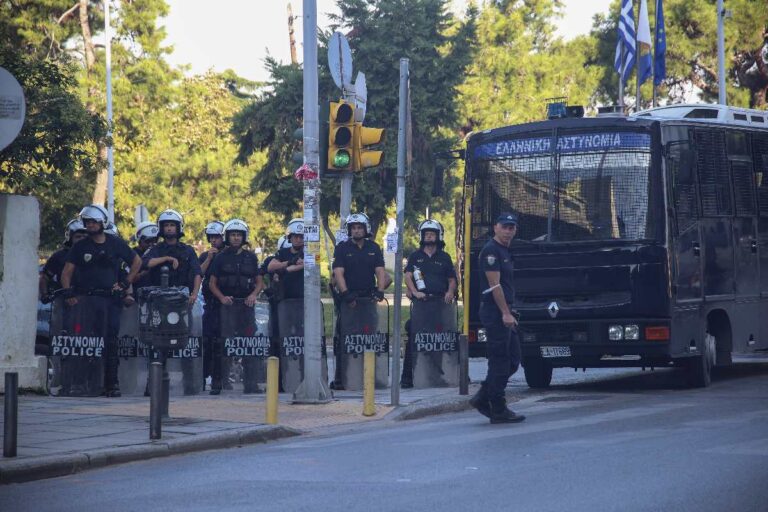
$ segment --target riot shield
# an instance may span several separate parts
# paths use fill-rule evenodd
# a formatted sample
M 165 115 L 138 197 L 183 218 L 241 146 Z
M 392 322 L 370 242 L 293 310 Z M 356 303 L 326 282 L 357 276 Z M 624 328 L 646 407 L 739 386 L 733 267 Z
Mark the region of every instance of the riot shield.
M 413 383 L 415 388 L 450 387 L 458 386 L 459 380 L 459 354 L 456 309 L 455 304 L 445 304 L 441 297 L 431 297 L 425 300 L 416 300 L 411 303 L 411 334 L 414 339 L 409 341 L 413 356 Z
M 122 395 L 140 395 L 144 389 L 144 380 L 141 376 L 146 374 L 146 367 L 147 363 L 145 359 L 138 357 L 139 329 L 139 309 L 137 303 L 127 307 L 122 308 L 120 319 L 120 326 L 117 339 L 120 362 L 118 374 Z
M 104 363 L 103 358 L 106 354 L 106 340 L 110 302 L 110 298 L 98 296 L 77 296 L 77 305 L 69 306 L 60 300 L 57 306 L 60 310 L 63 305 L 63 314 L 60 319 L 61 330 L 56 325 L 57 332 L 52 331 L 50 356 L 52 360 L 51 369 L 60 368 L 60 382 L 59 396 L 99 396 L 103 393 L 104 371 Z
M 51 303 L 51 309 L 48 327 L 49 327 L 49 346 L 47 347 L 48 363 L 47 385 L 49 394 L 58 394 L 61 390 L 61 356 L 52 356 L 52 348 L 50 344 L 53 337 L 64 332 L 64 317 L 66 306 L 64 299 L 60 296 L 56 296 Z
M 270 354 L 270 340 L 269 303 L 265 301 L 259 301 L 253 306 L 247 306 L 244 299 L 234 299 L 234 303 L 230 305 L 222 305 L 220 309 L 220 319 L 221 325 L 219 342 L 223 344 L 223 356 L 233 358 L 233 366 L 236 370 L 239 364 L 242 370 L 243 393 L 259 393 L 264 391 L 258 385 L 266 381 L 266 360 Z
M 281 377 L 283 392 L 294 393 L 303 380 L 304 362 L 304 314 L 303 299 L 284 299 L 277 304 L 278 315 Z M 325 348 L 325 340 L 323 335 L 321 342 L 322 346 L 322 359 L 321 370 L 322 378 L 328 380 L 327 355 Z
M 366 349 L 372 349 L 376 354 L 376 363 L 375 374 L 376 388 L 381 389 L 388 387 L 389 367 L 389 338 L 387 321 L 382 327 L 377 305 L 373 299 L 365 298 L 357 298 L 354 308 L 345 302 L 341 302 L 340 315 L 340 331 L 341 367 L 342 384 L 346 390 L 363 390 L 363 356 Z M 387 318 L 386 314 L 381 316 Z

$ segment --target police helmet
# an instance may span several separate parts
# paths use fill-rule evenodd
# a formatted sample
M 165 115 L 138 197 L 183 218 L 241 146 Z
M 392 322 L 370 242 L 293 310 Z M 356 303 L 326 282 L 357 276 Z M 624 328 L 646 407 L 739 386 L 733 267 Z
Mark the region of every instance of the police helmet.
M 72 242 L 71 236 L 78 232 L 83 232 L 87 233 L 83 223 L 79 218 L 75 218 L 68 222 L 65 230 L 64 239 L 64 246 L 71 246 Z
M 139 224 L 136 231 L 135 236 L 135 240 L 140 241 L 152 238 L 157 238 L 159 235 L 159 230 L 158 225 L 150 221 L 144 221 Z
M 370 221 L 367 215 L 363 213 L 355 213 L 347 216 L 345 223 L 347 235 L 351 237 L 351 224 L 363 224 L 365 227 L 365 236 L 370 236 L 371 232 L 371 228 Z
M 224 224 L 223 230 L 225 244 L 229 246 L 228 234 L 231 232 L 243 232 L 243 244 L 248 242 L 249 229 L 247 224 L 243 220 L 239 219 L 233 219 Z
M 108 222 L 108 223 L 104 230 L 104 233 L 118 237 L 119 233 L 117 228 L 115 224 L 111 222 Z
M 282 249 L 291 247 L 290 243 L 285 235 L 282 235 L 277 241 L 277 249 L 278 251 Z
M 289 239 L 291 235 L 302 235 L 302 237 L 304 233 L 303 222 L 303 218 L 293 218 L 288 224 L 286 232 L 286 235 Z
M 205 228 L 205 236 L 223 236 L 224 232 L 224 223 L 220 221 L 216 220 L 207 224 Z
M 424 241 L 424 231 L 434 231 L 438 234 L 437 242 L 444 242 L 444 229 L 441 223 L 435 220 L 431 219 L 426 219 L 419 225 L 420 241 L 422 244 Z
M 80 221 L 85 225 L 87 220 L 93 220 L 99 223 L 105 229 L 109 221 L 107 210 L 102 205 L 91 204 L 83 208 L 80 213 L 79 216 Z
M 167 209 L 159 215 L 157 223 L 161 236 L 165 236 L 164 235 L 161 228 L 163 222 L 175 222 L 177 225 L 177 235 L 180 239 L 184 234 L 184 223 L 182 215 L 175 210 L 171 209 Z

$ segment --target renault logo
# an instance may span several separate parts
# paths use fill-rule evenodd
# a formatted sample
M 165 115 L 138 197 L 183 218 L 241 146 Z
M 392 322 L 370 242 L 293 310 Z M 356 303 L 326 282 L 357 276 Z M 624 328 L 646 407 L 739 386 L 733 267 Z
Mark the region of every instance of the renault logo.
M 549 304 L 547 309 L 550 316 L 550 317 L 554 319 L 558 314 L 560 309 L 557 303 L 553 301 Z

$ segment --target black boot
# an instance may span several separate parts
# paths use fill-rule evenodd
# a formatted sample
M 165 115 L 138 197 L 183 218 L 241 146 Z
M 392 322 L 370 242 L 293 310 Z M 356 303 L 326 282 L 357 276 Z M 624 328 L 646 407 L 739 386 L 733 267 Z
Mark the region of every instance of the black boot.
M 525 420 L 525 416 L 514 413 L 511 409 L 507 408 L 505 400 L 500 402 L 491 402 L 490 407 L 490 423 L 494 424 L 505 423 L 517 423 Z
M 483 415 L 491 419 L 491 407 L 485 385 L 483 384 L 478 391 L 469 401 L 470 405 Z

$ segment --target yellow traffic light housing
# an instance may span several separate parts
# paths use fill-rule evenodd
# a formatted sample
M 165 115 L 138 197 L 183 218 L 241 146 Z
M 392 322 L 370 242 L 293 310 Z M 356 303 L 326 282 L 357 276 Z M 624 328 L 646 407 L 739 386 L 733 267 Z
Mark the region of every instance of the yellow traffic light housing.
M 339 102 L 330 102 L 328 141 L 327 167 L 329 170 L 350 171 L 356 170 L 355 165 L 356 159 L 354 155 L 355 130 L 354 113 L 354 108 L 352 104 L 341 99 Z
M 366 149 L 370 146 L 379 144 L 383 141 L 385 130 L 381 128 L 375 128 L 365 127 L 360 123 L 355 123 L 355 139 L 353 153 L 356 158 L 355 170 L 362 170 L 366 168 L 379 166 L 383 159 L 383 151 Z

